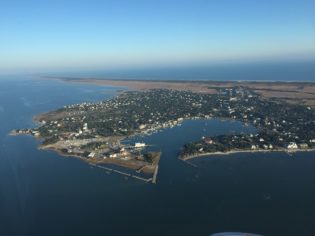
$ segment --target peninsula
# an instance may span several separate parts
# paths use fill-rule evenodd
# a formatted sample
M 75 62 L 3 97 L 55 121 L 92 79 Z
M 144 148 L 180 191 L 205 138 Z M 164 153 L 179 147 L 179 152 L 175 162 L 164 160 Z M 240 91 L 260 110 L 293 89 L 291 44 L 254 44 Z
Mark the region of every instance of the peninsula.
M 148 135 L 158 130 L 177 125 L 188 119 L 206 119 L 217 118 L 237 120 L 256 127 L 257 132 L 250 134 L 208 136 L 184 145 L 179 152 L 180 159 L 187 160 L 199 156 L 212 154 L 238 152 L 279 151 L 309 151 L 315 149 L 315 111 L 313 103 L 314 95 L 314 83 L 292 83 L 240 82 L 179 82 L 167 81 L 155 83 L 155 81 L 120 81 L 121 85 L 125 83 L 143 83 L 136 89 L 119 93 L 116 98 L 95 103 L 86 103 L 70 105 L 44 114 L 37 115 L 34 120 L 40 124 L 37 128 L 13 130 L 12 135 L 30 134 L 42 140 L 41 149 L 52 149 L 65 156 L 75 156 L 94 164 L 113 164 L 148 173 L 154 173 L 158 168 L 161 153 L 145 151 L 145 143 L 136 143 L 132 145 L 122 144 L 126 138 L 137 135 Z M 283 96 L 269 96 L 278 90 L 278 94 L 285 93 L 294 93 L 287 88 L 295 88 L 301 88 L 295 91 L 296 99 L 287 99 Z M 73 79 L 64 79 L 73 83 Z M 186 86 L 194 83 L 194 87 Z M 164 87 L 168 84 L 169 88 Z

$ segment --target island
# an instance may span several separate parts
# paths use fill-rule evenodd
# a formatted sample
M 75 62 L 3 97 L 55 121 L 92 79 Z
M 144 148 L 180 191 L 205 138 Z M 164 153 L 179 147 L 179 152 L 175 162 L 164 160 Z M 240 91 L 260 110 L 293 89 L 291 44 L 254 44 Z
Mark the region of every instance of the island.
M 195 82 L 171 82 L 164 81 L 155 87 L 149 86 L 120 92 L 117 96 L 112 99 L 94 103 L 86 103 L 70 105 L 47 113 L 37 115 L 34 119 L 38 124 L 37 128 L 27 129 L 17 129 L 12 131 L 11 135 L 30 134 L 43 141 L 39 148 L 49 150 L 53 150 L 64 156 L 75 156 L 94 165 L 109 164 L 126 167 L 135 171 L 153 174 L 151 180 L 155 183 L 161 152 L 147 152 L 145 143 L 124 144 L 124 140 L 137 135 L 149 135 L 159 130 L 178 125 L 188 119 L 210 119 L 215 118 L 236 120 L 255 127 L 257 131 L 249 134 L 240 133 L 231 135 L 207 136 L 193 142 L 185 144 L 179 151 L 179 158 L 184 161 L 201 156 L 215 154 L 227 154 L 237 152 L 284 151 L 311 151 L 315 149 L 315 111 L 312 99 L 306 99 L 302 96 L 298 99 L 287 99 L 283 96 L 264 96 L 273 93 L 277 86 L 279 94 L 288 91 L 286 86 L 292 86 L 278 83 L 269 85 L 274 87 L 268 89 L 261 84 L 232 82 L 221 83 Z M 314 83 L 297 83 L 293 85 L 303 90 L 306 95 L 314 98 Z M 190 90 L 190 84 L 195 84 L 194 88 Z M 164 85 L 169 83 L 169 89 Z M 133 81 L 126 81 L 129 85 Z M 151 84 L 146 81 L 142 84 Z M 129 174 L 128 176 L 141 177 Z M 140 83 L 138 80 L 132 83 Z

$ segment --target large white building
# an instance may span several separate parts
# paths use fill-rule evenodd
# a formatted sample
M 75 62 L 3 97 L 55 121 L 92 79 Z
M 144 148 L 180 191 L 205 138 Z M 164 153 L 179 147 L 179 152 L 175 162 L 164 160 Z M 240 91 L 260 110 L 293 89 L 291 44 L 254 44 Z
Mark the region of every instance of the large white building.
M 135 144 L 135 148 L 141 148 L 146 146 L 146 144 L 144 143 L 136 142 Z

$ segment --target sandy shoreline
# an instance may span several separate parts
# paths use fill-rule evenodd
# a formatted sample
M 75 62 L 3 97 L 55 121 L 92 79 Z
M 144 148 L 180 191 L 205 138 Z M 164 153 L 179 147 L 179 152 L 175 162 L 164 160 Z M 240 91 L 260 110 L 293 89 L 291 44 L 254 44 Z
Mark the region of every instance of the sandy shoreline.
M 297 149 L 291 150 L 285 149 L 267 150 L 237 150 L 225 152 L 217 152 L 203 153 L 197 154 L 182 158 L 180 157 L 178 158 L 184 161 L 186 161 L 200 157 L 213 156 L 224 156 L 236 154 L 241 153 L 263 153 L 282 152 L 288 153 L 305 152 L 311 152 L 315 151 L 315 148 L 311 148 L 307 149 Z

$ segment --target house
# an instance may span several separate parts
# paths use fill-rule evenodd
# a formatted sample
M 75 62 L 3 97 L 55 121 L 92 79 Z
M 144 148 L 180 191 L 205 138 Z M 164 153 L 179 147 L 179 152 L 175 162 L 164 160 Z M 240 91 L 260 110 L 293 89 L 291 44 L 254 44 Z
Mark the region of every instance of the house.
M 204 138 L 203 140 L 205 144 L 206 144 L 210 145 L 214 143 L 212 139 L 210 138 Z
M 146 128 L 146 125 L 145 124 L 141 124 L 139 127 L 140 131 L 141 130 Z
M 287 146 L 288 149 L 297 149 L 298 147 L 298 145 L 294 142 L 290 142 Z
M 303 143 L 299 144 L 299 147 L 302 149 L 307 149 L 308 148 L 308 144 L 306 143 Z
M 91 152 L 88 156 L 88 157 L 93 158 L 95 157 L 95 152 Z
M 257 148 L 257 146 L 256 145 L 252 145 L 251 148 L 252 150 L 256 150 Z
M 88 124 L 86 123 L 84 123 L 83 128 L 84 131 L 87 131 L 88 129 Z

